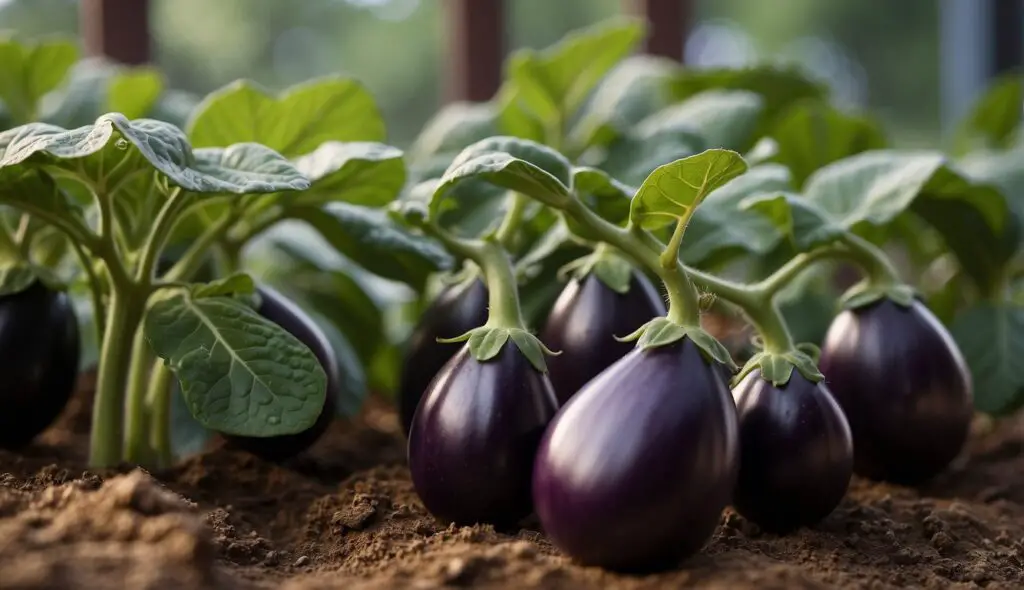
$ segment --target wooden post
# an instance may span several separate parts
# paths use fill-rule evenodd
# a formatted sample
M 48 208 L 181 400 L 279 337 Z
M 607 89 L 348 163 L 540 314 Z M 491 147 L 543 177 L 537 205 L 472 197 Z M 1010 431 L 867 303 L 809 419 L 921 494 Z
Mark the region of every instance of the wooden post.
M 499 87 L 502 76 L 502 64 L 505 53 L 505 23 L 504 0 L 447 0 L 448 72 L 446 88 L 446 100 L 486 101 L 493 97 Z
M 80 29 L 84 42 L 86 54 L 90 56 L 102 56 L 129 65 L 147 64 L 151 58 L 151 44 L 149 26 L 149 0 L 82 0 L 80 11 Z
M 623 0 L 625 11 L 647 18 L 650 33 L 645 42 L 644 49 L 646 53 L 682 61 L 684 53 L 686 39 L 694 23 L 696 0 Z

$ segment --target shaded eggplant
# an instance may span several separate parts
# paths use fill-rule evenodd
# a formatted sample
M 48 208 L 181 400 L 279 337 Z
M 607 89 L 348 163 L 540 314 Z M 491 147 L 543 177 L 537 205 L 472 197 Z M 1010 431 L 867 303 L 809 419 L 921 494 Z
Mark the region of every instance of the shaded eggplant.
M 80 339 L 78 322 L 72 303 L 65 293 L 51 290 L 38 281 L 22 291 L 0 297 L 0 372 L 3 376 L 3 386 L 0 392 L 0 447 L 17 448 L 28 444 L 39 434 L 51 425 L 63 411 L 74 391 L 80 360 Z
M 342 377 L 335 353 L 326 336 L 311 318 L 296 304 L 269 286 L 261 285 L 256 288 L 261 302 L 256 312 L 286 330 L 311 350 L 326 373 L 327 381 L 325 401 L 322 411 L 314 424 L 306 430 L 294 434 L 271 437 L 248 437 L 223 435 L 228 446 L 246 451 L 270 461 L 280 461 L 296 455 L 313 445 L 323 434 L 335 417 L 335 401 L 341 394 Z
M 738 471 L 738 439 L 735 407 L 729 389 L 694 344 L 688 339 L 648 350 L 634 349 L 581 389 L 554 417 L 538 449 L 533 476 L 533 504 L 546 535 L 559 549 L 584 564 L 626 571 L 642 571 L 670 567 L 699 550 L 711 537 L 732 494 Z
M 591 379 L 635 347 L 634 342 L 619 342 L 614 338 L 629 335 L 650 320 L 666 313 L 664 303 L 650 280 L 640 273 L 633 270 L 628 293 L 622 294 L 614 291 L 593 273 L 589 273 L 581 280 L 575 277 L 570 280 L 557 299 L 540 334 L 541 341 L 552 350 L 561 351 L 560 355 L 548 359 L 549 376 L 560 403 L 564 403 Z
M 436 342 L 436 338 L 452 338 L 463 334 L 474 328 L 481 326 L 487 321 L 488 291 L 482 280 L 475 279 L 444 288 L 423 313 L 410 338 L 403 361 L 398 390 L 399 415 L 403 432 L 408 434 L 418 403 L 434 377 L 459 349 L 456 345 Z
M 882 300 L 854 310 L 843 311 L 831 324 L 822 348 L 819 366 L 831 391 L 847 417 L 854 440 L 855 473 L 873 479 L 908 485 L 918 484 L 941 472 L 959 453 L 966 441 L 972 414 L 972 383 L 962 355 L 949 334 L 926 306 L 915 300 L 908 309 L 888 300 Z
M 536 370 L 510 340 L 494 358 L 484 362 L 476 360 L 464 344 L 436 376 L 428 388 L 415 414 L 408 442 L 408 460 L 414 486 L 424 505 L 437 519 L 462 525 L 488 523 L 501 527 L 513 525 L 531 512 L 530 478 L 537 446 L 558 405 L 547 375 Z
M 845 496 L 852 475 L 853 455 L 851 432 L 843 412 L 823 383 L 812 383 L 795 369 L 786 385 L 776 387 L 761 378 L 761 372 L 756 369 L 744 377 L 733 392 L 737 407 L 740 444 L 740 467 L 733 505 L 740 514 L 767 532 L 785 534 L 803 526 L 813 525 L 828 516 Z

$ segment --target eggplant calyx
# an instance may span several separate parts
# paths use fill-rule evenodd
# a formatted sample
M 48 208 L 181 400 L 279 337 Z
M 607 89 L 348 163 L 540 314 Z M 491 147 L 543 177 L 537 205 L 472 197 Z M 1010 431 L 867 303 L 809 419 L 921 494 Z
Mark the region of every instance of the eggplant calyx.
M 38 281 L 51 291 L 63 291 L 67 289 L 67 283 L 51 269 L 28 262 L 21 262 L 0 268 L 0 296 L 11 295 L 27 290 Z
M 450 343 L 467 342 L 470 353 L 477 361 L 485 362 L 495 358 L 510 339 L 514 344 L 538 372 L 547 373 L 545 355 L 557 356 L 562 353 L 550 350 L 535 336 L 524 329 L 496 327 L 485 325 L 473 329 L 459 336 L 451 338 L 436 338 L 439 343 Z
M 564 276 L 570 274 L 578 280 L 582 280 L 591 274 L 612 290 L 623 295 L 629 292 L 632 280 L 633 266 L 625 258 L 618 254 L 607 244 L 601 243 L 589 254 L 568 263 L 559 270 L 559 275 Z
M 761 378 L 770 383 L 775 387 L 784 386 L 790 379 L 795 368 L 807 380 L 814 383 L 820 382 L 825 378 L 817 366 L 815 359 L 817 348 L 812 345 L 801 345 L 793 349 L 781 353 L 761 351 L 754 355 L 734 378 L 733 382 L 738 383 L 753 370 L 759 369 Z
M 907 308 L 911 306 L 918 295 L 915 289 L 909 285 L 903 284 L 873 285 L 867 282 L 862 282 L 849 289 L 840 299 L 840 303 L 843 308 L 852 310 L 867 306 L 883 299 L 887 299 L 902 307 Z
M 658 317 L 649 321 L 632 333 L 624 337 L 615 337 L 619 342 L 637 341 L 637 346 L 644 350 L 672 344 L 688 337 L 698 348 L 707 361 L 723 364 L 733 372 L 737 371 L 737 366 L 725 346 L 709 333 L 699 326 L 684 326 L 665 317 Z

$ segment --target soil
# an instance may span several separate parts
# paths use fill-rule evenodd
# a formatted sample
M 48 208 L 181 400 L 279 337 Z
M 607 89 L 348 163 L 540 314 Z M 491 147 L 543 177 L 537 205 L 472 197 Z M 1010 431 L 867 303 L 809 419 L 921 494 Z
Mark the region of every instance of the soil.
M 480 588 L 722 588 L 1024 588 L 1024 421 L 977 427 L 966 453 L 946 474 L 919 490 L 855 480 L 844 503 L 820 525 L 785 537 L 769 536 L 727 509 L 718 531 L 702 552 L 670 572 L 644 576 L 619 575 L 576 565 L 553 548 L 536 529 L 500 533 L 487 526 L 457 528 L 438 524 L 419 504 L 404 463 L 404 439 L 388 402 L 373 398 L 357 421 L 337 423 L 308 454 L 277 466 L 243 453 L 214 448 L 165 472 L 151 474 L 128 467 L 93 473 L 85 468 L 90 385 L 85 382 L 60 422 L 28 448 L 17 452 L 0 451 L 0 589 L 144 588 L 148 589 L 271 588 L 282 590 L 467 587 Z

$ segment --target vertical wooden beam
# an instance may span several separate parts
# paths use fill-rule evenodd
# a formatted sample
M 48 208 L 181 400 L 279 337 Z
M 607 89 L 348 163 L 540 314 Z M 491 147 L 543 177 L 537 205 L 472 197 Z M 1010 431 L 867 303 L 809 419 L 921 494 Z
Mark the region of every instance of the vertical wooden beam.
M 647 18 L 649 31 L 644 47 L 646 53 L 682 61 L 687 37 L 693 26 L 696 18 L 696 0 L 623 0 L 625 11 Z
M 125 64 L 136 65 L 147 63 L 151 58 L 151 41 L 149 27 L 149 0 L 82 0 L 80 10 L 80 29 L 84 42 L 86 54 L 90 56 L 102 56 Z
M 498 89 L 501 81 L 506 38 L 504 0 L 447 0 L 448 74 L 445 96 L 447 100 L 485 101 L 491 99 Z

